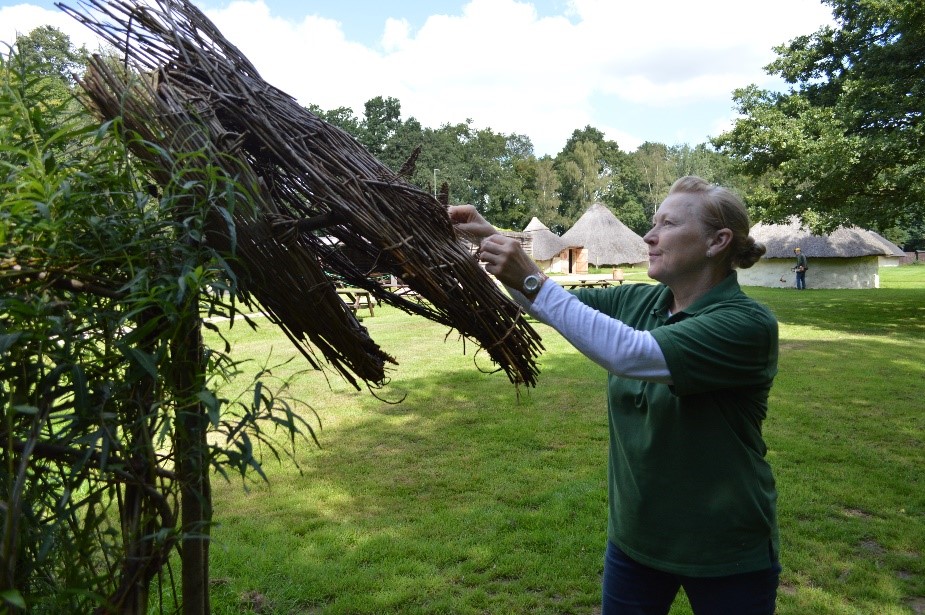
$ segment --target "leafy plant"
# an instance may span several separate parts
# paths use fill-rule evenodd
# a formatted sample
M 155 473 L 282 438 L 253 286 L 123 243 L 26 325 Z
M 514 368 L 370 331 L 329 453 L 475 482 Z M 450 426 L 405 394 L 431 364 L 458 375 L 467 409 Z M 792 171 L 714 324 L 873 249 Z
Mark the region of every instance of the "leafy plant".
M 144 613 L 148 607 L 150 581 L 160 579 L 174 549 L 198 551 L 198 569 L 189 570 L 184 555 L 182 576 L 203 587 L 208 610 L 208 538 L 211 520 L 210 473 L 263 476 L 261 465 L 265 453 L 277 458 L 314 437 L 314 427 L 299 414 L 283 380 L 272 388 L 263 382 L 271 370 L 263 368 L 252 381 L 252 396 L 225 401 L 216 392 L 221 383 L 244 369 L 222 348 L 208 348 L 201 341 L 202 315 L 235 318 L 236 281 L 226 254 L 218 254 L 202 241 L 207 211 L 249 206 L 231 178 L 201 161 L 199 152 L 179 157 L 158 149 L 151 153 L 168 159 L 175 173 L 158 188 L 128 153 L 127 143 L 138 137 L 124 131 L 117 121 L 98 126 L 71 96 L 60 97 L 62 83 L 13 51 L 0 61 L 0 440 L 0 498 L 3 526 L 0 554 L 0 597 L 7 610 L 27 609 L 33 613 L 90 612 Z M 288 435 L 282 448 L 272 431 L 281 429 Z

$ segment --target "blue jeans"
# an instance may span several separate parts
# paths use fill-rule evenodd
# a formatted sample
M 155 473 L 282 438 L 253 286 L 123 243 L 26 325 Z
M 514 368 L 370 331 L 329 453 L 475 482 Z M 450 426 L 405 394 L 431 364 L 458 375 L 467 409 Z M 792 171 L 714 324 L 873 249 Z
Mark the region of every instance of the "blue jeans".
M 796 289 L 805 289 L 805 271 L 801 272 L 799 270 L 796 274 Z
M 721 577 L 691 577 L 658 571 L 633 560 L 608 540 L 603 577 L 602 615 L 667 615 L 679 589 L 683 587 L 695 615 L 774 615 L 780 567 L 777 562 L 770 569 Z

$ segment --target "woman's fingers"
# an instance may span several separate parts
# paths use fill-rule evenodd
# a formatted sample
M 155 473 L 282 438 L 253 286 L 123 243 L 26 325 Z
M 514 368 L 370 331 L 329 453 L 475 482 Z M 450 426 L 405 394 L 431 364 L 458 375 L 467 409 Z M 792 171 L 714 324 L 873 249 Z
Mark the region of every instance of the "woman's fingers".
M 480 215 L 474 206 L 470 205 L 458 205 L 448 207 L 447 212 L 451 222 L 458 233 L 474 241 L 479 240 L 498 231 Z
M 498 234 L 494 234 L 481 241 L 479 252 L 479 259 L 485 263 L 485 269 L 504 283 L 518 287 L 525 276 L 534 271 L 536 267 L 531 258 L 527 256 L 518 240 Z

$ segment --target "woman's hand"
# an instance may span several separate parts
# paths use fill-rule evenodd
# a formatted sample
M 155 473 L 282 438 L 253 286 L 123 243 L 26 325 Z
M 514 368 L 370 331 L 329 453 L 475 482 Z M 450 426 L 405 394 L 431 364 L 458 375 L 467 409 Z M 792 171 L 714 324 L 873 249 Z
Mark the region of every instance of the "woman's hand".
M 480 215 L 474 206 L 470 205 L 456 205 L 448 207 L 448 212 L 450 220 L 457 232 L 477 245 L 484 238 L 497 233 L 497 230 Z
M 476 255 L 485 265 L 485 269 L 506 285 L 521 291 L 525 277 L 532 273 L 539 273 L 539 269 L 530 256 L 526 254 L 518 240 L 499 234 L 497 230 L 480 215 L 473 205 L 457 205 L 448 207 L 448 213 L 456 231 L 474 243 L 479 244 L 479 249 Z
M 541 273 L 534 261 L 524 250 L 519 240 L 499 234 L 493 234 L 482 241 L 477 255 L 481 261 L 485 262 L 485 269 L 506 285 L 517 290 L 522 290 L 524 280 L 529 274 Z

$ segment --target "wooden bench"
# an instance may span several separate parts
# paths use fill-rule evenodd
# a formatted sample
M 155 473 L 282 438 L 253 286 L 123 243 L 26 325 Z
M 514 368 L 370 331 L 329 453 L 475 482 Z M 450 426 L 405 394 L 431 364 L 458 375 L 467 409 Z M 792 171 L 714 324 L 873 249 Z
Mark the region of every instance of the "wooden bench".
M 337 292 L 354 313 L 357 313 L 359 309 L 364 308 L 368 309 L 371 317 L 374 316 L 374 311 L 375 301 L 372 295 L 368 290 L 355 288 L 337 288 Z

